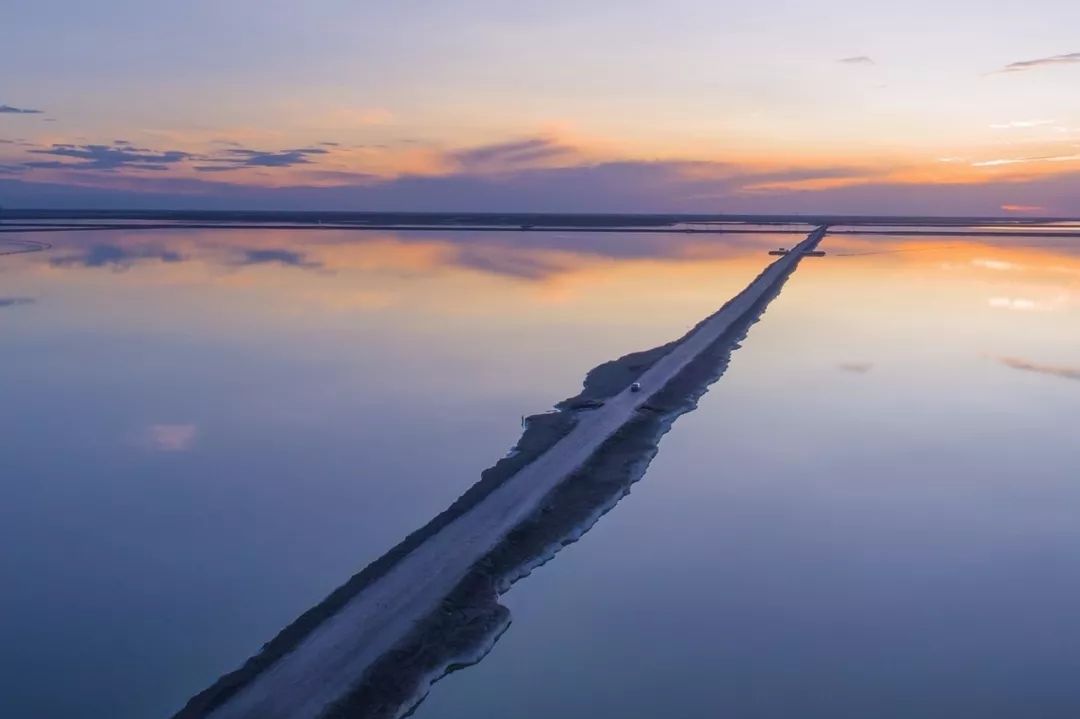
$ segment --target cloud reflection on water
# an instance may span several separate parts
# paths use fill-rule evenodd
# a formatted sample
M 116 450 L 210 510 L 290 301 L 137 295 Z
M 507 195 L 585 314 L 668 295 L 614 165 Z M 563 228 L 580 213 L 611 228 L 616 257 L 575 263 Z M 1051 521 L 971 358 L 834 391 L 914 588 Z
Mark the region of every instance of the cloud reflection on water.
M 1018 370 L 1036 373 L 1059 378 L 1080 381 L 1080 366 L 1070 366 L 1041 363 L 1015 357 L 1000 357 L 999 361 L 1007 367 Z

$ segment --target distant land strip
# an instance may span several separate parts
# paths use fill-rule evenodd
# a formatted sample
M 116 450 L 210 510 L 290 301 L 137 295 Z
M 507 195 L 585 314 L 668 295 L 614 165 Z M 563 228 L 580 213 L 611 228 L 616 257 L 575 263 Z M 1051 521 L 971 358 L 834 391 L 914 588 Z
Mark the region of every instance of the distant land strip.
M 1080 231 L 1080 218 L 1062 217 L 919 216 L 814 214 L 723 214 L 637 213 L 399 212 L 353 211 L 157 210 L 26 209 L 0 208 L 0 226 L 12 221 L 143 221 L 158 222 L 279 224 L 283 225 L 354 224 L 383 227 L 440 225 L 449 227 L 498 226 L 509 228 L 529 227 L 535 229 L 558 227 L 586 228 L 669 227 L 681 224 L 726 224 L 832 226 L 867 225 L 890 226 L 1036 226 L 1071 223 Z
M 399 225 L 341 224 L 208 223 L 175 222 L 167 223 L 52 225 L 39 224 L 25 225 L 0 225 L 0 233 L 33 233 L 87 231 L 172 230 L 195 229 L 234 230 L 240 229 L 316 231 L 320 230 L 351 231 L 467 232 L 567 232 L 590 233 L 705 234 L 806 234 L 806 229 L 712 228 L 573 226 L 546 226 L 530 228 L 496 225 Z
M 738 226 L 718 228 L 663 226 L 567 226 L 551 225 L 520 227 L 502 225 L 394 224 L 293 224 L 224 222 L 218 223 L 177 221 L 168 223 L 86 224 L 0 224 L 0 234 L 150 230 L 156 231 L 204 229 L 223 230 L 290 230 L 313 231 L 458 232 L 488 233 L 503 232 L 529 232 L 648 234 L 682 234 L 699 235 L 780 234 L 803 235 L 807 229 L 786 227 L 767 228 Z M 1024 238 L 1061 239 L 1080 238 L 1080 226 L 1075 230 L 1036 229 L 1004 230 L 999 228 L 952 230 L 900 230 L 892 229 L 884 230 L 869 226 L 857 229 L 829 231 L 832 235 L 893 236 Z

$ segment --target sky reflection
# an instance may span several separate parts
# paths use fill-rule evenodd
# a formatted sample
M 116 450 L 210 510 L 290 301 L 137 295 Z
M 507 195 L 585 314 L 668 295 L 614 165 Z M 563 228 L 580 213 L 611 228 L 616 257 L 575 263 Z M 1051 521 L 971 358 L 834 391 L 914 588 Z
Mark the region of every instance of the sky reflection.
M 866 717 L 1044 716 L 1065 719 L 1080 710 L 1080 692 L 1072 678 L 1080 668 L 1080 633 L 1072 608 L 1080 598 L 1077 556 L 1080 539 L 1071 511 L 1080 497 L 1073 470 L 1080 460 L 1074 425 L 1080 390 L 1070 370 L 1080 365 L 1077 255 L 999 243 L 826 238 L 831 257 L 806 260 L 737 353 L 725 375 L 667 437 L 645 479 L 586 536 L 505 596 L 515 622 L 484 662 L 439 683 L 415 716 L 442 717 L 749 716 L 780 719 L 795 716 Z M 1037 296 L 1069 297 L 1043 313 L 1010 311 L 987 303 L 994 296 Z M 840 251 L 872 248 L 880 253 L 840 256 Z
M 127 231 L 49 234 L 52 250 L 2 258 L 0 280 L 12 302 L 2 309 L 6 365 L 0 383 L 7 411 L 0 416 L 0 476 L 8 500 L 0 505 L 0 541 L 19 550 L 0 554 L 0 613 L 11 650 L 0 668 L 0 714 L 7 716 L 142 718 L 169 715 L 195 690 L 238 663 L 297 614 L 447 505 L 514 444 L 521 418 L 576 392 L 587 369 L 609 358 L 677 336 L 758 273 L 769 239 L 761 236 L 702 246 L 675 236 L 667 243 L 651 238 L 529 236 L 525 246 L 501 236 L 229 231 Z
M 0 616 L 10 649 L 0 667 L 0 715 L 136 719 L 167 714 L 358 569 L 450 503 L 515 442 L 521 417 L 575 393 L 586 370 L 605 360 L 672 340 L 747 284 L 765 266 L 767 248 L 791 244 L 791 236 L 508 233 L 396 233 L 134 230 L 48 234 L 52 250 L 0 258 L 5 346 L 0 479 L 8 500 L 0 505 L 0 542 L 19 551 L 0 552 Z M 1028 246 L 1029 239 L 828 237 L 829 256 L 807 261 L 736 356 L 729 373 L 664 443 L 656 466 L 634 497 L 602 521 L 595 532 L 508 596 L 517 618 L 505 644 L 522 642 L 522 663 L 493 658 L 477 669 L 439 687 L 426 711 L 436 717 L 438 696 L 484 711 L 469 682 L 483 682 L 483 700 L 500 701 L 523 688 L 506 674 L 553 677 L 539 662 L 591 656 L 572 641 L 582 602 L 608 615 L 590 615 L 596 663 L 609 660 L 607 649 L 644 657 L 623 633 L 639 605 L 614 603 L 591 579 L 626 570 L 657 586 L 701 573 L 693 547 L 712 530 L 711 548 L 767 536 L 772 515 L 807 531 L 831 522 L 849 530 L 820 545 L 822 562 L 859 537 L 856 507 L 882 516 L 892 497 L 936 532 L 940 562 L 928 550 L 905 555 L 892 538 L 870 535 L 896 561 L 948 573 L 950 532 L 931 521 L 961 506 L 934 507 L 930 484 L 916 481 L 905 499 L 897 468 L 915 460 L 919 477 L 948 479 L 934 490 L 975 504 L 959 516 L 1004 551 L 1012 551 L 993 525 L 1027 527 L 1001 493 L 1012 492 L 1026 507 L 1045 500 L 1020 492 L 1015 476 L 1069 490 L 1055 468 L 1076 465 L 1068 454 L 1077 385 L 1067 373 L 1079 365 L 1080 257 L 1070 243 Z M 798 588 L 763 569 L 774 561 L 810 581 L 809 565 L 792 565 L 783 532 L 772 546 L 711 570 L 742 599 L 726 608 L 733 619 L 756 606 L 781 647 L 800 620 L 776 594 Z M 604 674 L 613 698 L 627 675 L 647 687 L 686 690 L 656 663 L 691 666 L 685 655 L 642 659 L 640 671 Z M 562 710 L 573 716 L 575 672 L 595 690 L 595 662 L 587 673 L 559 669 Z M 867 597 L 860 563 L 843 583 L 829 586 L 841 596 Z M 746 665 L 787 676 L 772 651 Z M 681 628 L 649 625 L 640 637 L 686 636 Z M 806 492 L 830 487 L 838 508 Z M 708 673 L 723 675 L 738 663 L 732 654 Z M 825 612 L 830 596 L 823 586 L 812 607 Z M 688 593 L 715 602 L 718 595 L 700 586 Z M 774 438 L 802 435 L 802 440 L 782 448 Z M 660 603 L 667 617 L 693 613 Z M 550 604 L 554 615 L 533 615 L 536 604 Z M 897 520 L 890 527 L 904 537 L 914 531 Z M 776 491 L 755 496 L 752 479 Z M 613 590 L 626 588 L 627 577 L 611 576 Z M 833 644 L 837 658 L 858 648 Z M 668 602 L 638 587 L 641 598 Z M 992 496 L 972 494 L 988 482 Z M 811 514 L 794 512 L 803 498 Z

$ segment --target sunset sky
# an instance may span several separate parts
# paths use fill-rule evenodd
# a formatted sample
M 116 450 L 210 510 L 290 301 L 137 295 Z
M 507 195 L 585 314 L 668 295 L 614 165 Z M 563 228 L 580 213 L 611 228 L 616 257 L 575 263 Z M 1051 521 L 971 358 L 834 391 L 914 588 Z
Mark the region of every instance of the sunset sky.
M 241 0 L 156 4 L 128 0 L 6 2 L 0 37 L 7 61 L 0 93 L 0 205 L 14 207 L 157 207 L 375 210 L 761 212 L 1080 215 L 1080 3 L 1056 0 L 1003 4 L 917 0 L 900 3 L 669 0 L 634 4 L 609 0 L 528 4 L 469 0 L 455 3 L 409 0 L 394 2 Z

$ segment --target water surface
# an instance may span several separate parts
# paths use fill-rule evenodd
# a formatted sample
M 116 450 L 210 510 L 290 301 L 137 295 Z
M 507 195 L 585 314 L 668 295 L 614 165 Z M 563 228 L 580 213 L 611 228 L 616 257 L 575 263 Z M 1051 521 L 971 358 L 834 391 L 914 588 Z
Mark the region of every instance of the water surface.
M 132 230 L 26 234 L 53 246 L 48 251 L 0 257 L 0 324 L 6 360 L 0 378 L 0 484 L 5 496 L 0 510 L 0 629 L 8 646 L 0 663 L 0 717 L 127 719 L 167 716 L 216 677 L 236 666 L 292 619 L 451 502 L 514 444 L 521 418 L 576 393 L 586 370 L 604 360 L 677 337 L 747 283 L 764 266 L 766 248 L 787 242 L 776 237 L 528 233 L 376 233 L 233 230 Z
M 483 663 L 440 682 L 416 714 L 420 718 L 481 717 L 869 717 L 1075 717 L 1080 711 L 1080 622 L 1080 544 L 1077 423 L 1080 392 L 1080 255 L 1074 245 L 1051 248 L 949 240 L 826 238 L 831 257 L 805 261 L 696 411 L 678 420 L 642 482 L 586 536 L 505 596 L 515 622 Z

